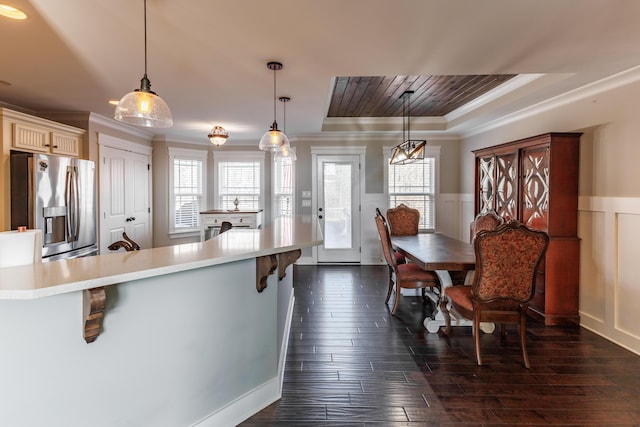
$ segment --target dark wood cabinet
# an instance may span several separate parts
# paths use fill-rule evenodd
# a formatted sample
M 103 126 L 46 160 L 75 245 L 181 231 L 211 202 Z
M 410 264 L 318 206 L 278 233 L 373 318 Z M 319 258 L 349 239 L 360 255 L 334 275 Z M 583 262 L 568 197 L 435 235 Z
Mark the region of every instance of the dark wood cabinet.
M 507 220 L 517 219 L 529 227 L 547 232 L 550 239 L 548 250 L 538 275 L 534 297 L 530 305 L 530 315 L 544 321 L 546 325 L 579 324 L 579 256 L 580 244 L 577 233 L 578 179 L 580 133 L 549 133 L 473 151 L 476 157 L 475 214 L 492 209 Z

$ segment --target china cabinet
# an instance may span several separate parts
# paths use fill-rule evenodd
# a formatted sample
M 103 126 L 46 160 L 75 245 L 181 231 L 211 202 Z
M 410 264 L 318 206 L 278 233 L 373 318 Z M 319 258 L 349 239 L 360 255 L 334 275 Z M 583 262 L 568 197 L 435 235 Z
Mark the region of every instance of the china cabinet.
M 578 180 L 580 133 L 549 133 L 473 151 L 475 155 L 475 214 L 493 209 L 507 220 L 516 219 L 531 228 L 547 232 L 550 242 L 545 258 L 540 267 L 536 281 L 535 293 L 529 311 L 532 316 L 544 321 L 546 325 L 579 324 L 578 304 L 579 300 L 579 254 L 580 244 L 577 232 Z

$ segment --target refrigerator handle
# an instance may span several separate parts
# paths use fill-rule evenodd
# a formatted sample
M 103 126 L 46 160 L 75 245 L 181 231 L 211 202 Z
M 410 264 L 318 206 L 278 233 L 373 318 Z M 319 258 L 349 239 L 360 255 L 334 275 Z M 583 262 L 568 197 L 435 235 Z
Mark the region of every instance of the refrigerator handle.
M 72 169 L 73 176 L 72 185 L 73 189 L 72 193 L 73 205 L 73 241 L 77 241 L 79 236 L 79 219 L 80 215 L 79 196 L 78 192 L 79 186 L 78 170 L 75 165 Z
M 65 192 L 64 196 L 65 200 L 66 213 L 65 217 L 66 239 L 68 243 L 72 241 L 73 232 L 71 222 L 72 209 L 71 208 L 71 191 L 72 169 L 68 166 L 65 177 Z
M 65 202 L 67 210 L 66 220 L 67 236 L 67 241 L 70 242 L 77 241 L 78 237 L 78 218 L 79 212 L 77 188 L 78 184 L 77 170 L 73 167 L 68 167 L 67 169 L 65 187 Z

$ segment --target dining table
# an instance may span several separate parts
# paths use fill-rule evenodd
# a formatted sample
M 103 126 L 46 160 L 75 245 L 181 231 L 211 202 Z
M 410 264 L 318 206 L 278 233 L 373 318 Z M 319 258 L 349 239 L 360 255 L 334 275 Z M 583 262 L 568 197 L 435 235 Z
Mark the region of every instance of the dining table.
M 443 290 L 454 285 L 449 271 L 458 271 L 467 272 L 467 278 L 464 285 L 468 285 L 469 273 L 475 270 L 475 255 L 473 247 L 470 243 L 456 239 L 440 233 L 419 233 L 411 236 L 391 236 L 391 241 L 394 248 L 401 253 L 409 260 L 427 271 L 434 271 L 438 276 L 441 286 L 440 295 L 429 295 L 436 305 L 436 310 L 432 316 L 425 318 L 423 325 L 431 333 L 436 333 L 445 323 L 445 319 L 440 307 L 440 299 L 445 298 Z M 451 319 L 451 326 L 470 326 L 472 322 L 450 311 Z M 494 330 L 494 324 L 482 322 L 480 327 L 483 332 L 490 333 Z

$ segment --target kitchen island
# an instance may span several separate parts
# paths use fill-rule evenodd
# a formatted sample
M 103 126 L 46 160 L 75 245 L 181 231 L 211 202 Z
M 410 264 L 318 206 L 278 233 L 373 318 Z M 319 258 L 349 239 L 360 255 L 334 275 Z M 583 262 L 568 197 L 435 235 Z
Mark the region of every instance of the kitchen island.
M 261 229 L 233 229 L 203 243 L 195 243 L 0 269 L 0 363 L 4 370 L 0 393 L 0 425 L 187 426 L 218 426 L 235 425 L 279 398 L 289 325 L 293 306 L 292 267 L 301 249 L 322 243 L 315 217 L 299 217 L 289 220 L 280 220 Z M 97 334 L 87 340 L 87 324 Z

